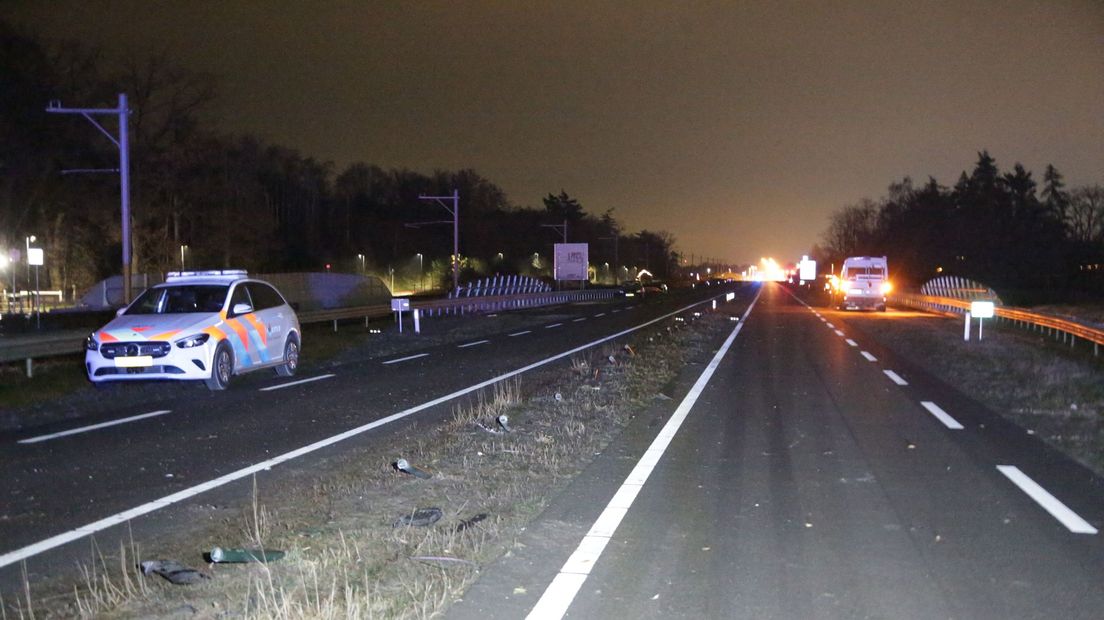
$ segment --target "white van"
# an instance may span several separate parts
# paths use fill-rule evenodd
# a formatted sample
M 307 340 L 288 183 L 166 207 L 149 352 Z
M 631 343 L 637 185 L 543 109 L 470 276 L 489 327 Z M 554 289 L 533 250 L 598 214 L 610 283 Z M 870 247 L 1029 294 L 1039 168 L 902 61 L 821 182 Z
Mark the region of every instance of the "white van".
M 845 258 L 839 277 L 833 283 L 833 301 L 841 310 L 870 308 L 885 312 L 886 308 L 886 296 L 892 289 L 888 274 L 887 256 L 875 257 L 860 256 Z

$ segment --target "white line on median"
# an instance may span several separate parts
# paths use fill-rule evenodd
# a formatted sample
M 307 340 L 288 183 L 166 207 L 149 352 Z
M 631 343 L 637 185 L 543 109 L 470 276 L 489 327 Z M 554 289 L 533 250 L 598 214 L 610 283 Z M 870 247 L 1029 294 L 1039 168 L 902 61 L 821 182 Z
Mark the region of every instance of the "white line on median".
M 857 347 L 859 345 L 854 340 L 850 339 L 846 339 L 845 342 L 849 345 L 853 347 Z
M 1018 487 L 1034 500 L 1071 532 L 1081 534 L 1097 534 L 1098 530 L 1070 509 L 1015 466 L 1005 465 L 998 465 L 997 469 Z
M 882 372 L 895 383 L 900 386 L 904 386 L 908 385 L 907 381 L 903 379 L 900 375 L 891 370 L 886 369 Z
M 476 341 L 456 346 L 458 348 L 465 348 L 479 345 L 489 343 L 491 340 L 482 340 Z
M 20 444 L 31 444 L 86 432 L 130 422 L 168 414 L 172 410 L 160 410 L 152 412 L 102 423 L 95 424 L 50 434 L 38 436 L 17 441 Z
M 845 334 L 842 330 L 836 329 L 835 332 L 838 336 L 843 337 L 845 336 Z
M 962 430 L 964 427 L 954 418 L 947 413 L 935 403 L 930 401 L 921 401 L 921 405 L 948 428 L 954 430 Z
M 517 332 L 509 334 L 507 335 L 510 337 L 514 337 L 523 335 L 531 333 L 531 330 L 525 330 L 523 331 Z
M 543 328 L 548 329 L 555 328 L 563 325 L 563 323 L 555 323 L 553 324 L 547 325 Z
M 877 358 L 873 355 L 870 353 L 866 351 L 861 351 L 861 355 L 866 359 L 871 362 L 876 362 Z
M 332 374 L 326 374 L 318 376 L 299 380 L 258 389 L 263 392 L 276 390 L 330 378 L 336 375 Z
M 704 371 L 620 487 L 601 514 L 527 616 L 528 620 L 555 620 L 563 617 L 642 487 L 652 472 L 744 325 L 748 315 L 758 300 L 758 293 L 745 312 L 740 322 L 728 337 Z
M 424 357 L 430 355 L 427 353 L 418 354 L 395 359 L 382 362 L 382 364 L 387 365 L 398 363 Z
M 7 566 L 161 509 L 283 463 L 311 453 L 465 395 L 493 385 L 504 380 L 571 356 L 579 352 L 643 329 L 698 306 L 710 302 L 711 298 L 675 310 L 639 324 L 625 329 L 456 391 L 266 460 L 229 473 L 222 476 L 48 538 L 32 544 L 0 555 L 0 569 Z M 392 363 L 429 355 L 420 354 L 384 363 Z

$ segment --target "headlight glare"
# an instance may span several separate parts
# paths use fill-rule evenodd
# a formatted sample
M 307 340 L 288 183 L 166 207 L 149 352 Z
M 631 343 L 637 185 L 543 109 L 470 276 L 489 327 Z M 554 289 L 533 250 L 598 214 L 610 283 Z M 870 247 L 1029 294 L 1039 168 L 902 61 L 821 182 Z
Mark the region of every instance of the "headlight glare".
M 99 347 L 99 344 L 95 338 L 95 332 L 91 332 L 86 338 L 85 343 L 85 348 L 90 351 L 98 351 Z

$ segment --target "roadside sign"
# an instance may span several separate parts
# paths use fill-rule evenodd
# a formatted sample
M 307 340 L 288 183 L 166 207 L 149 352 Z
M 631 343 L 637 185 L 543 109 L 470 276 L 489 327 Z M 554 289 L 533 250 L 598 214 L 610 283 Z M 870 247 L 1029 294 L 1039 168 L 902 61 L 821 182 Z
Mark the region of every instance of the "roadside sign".
M 410 311 L 410 300 L 407 298 L 395 298 L 391 300 L 391 309 L 397 312 Z
M 44 251 L 40 248 L 30 248 L 28 251 L 28 264 L 32 266 L 40 266 L 44 264 Z
M 803 281 L 812 281 L 816 279 L 816 261 L 808 258 L 808 256 L 803 256 L 801 261 L 799 263 L 799 279 Z
M 995 315 L 995 304 L 991 301 L 973 301 L 971 304 L 970 313 L 973 317 L 981 319 L 986 318 L 993 318 Z
M 588 281 L 588 243 L 556 243 L 554 257 L 554 278 L 557 280 Z

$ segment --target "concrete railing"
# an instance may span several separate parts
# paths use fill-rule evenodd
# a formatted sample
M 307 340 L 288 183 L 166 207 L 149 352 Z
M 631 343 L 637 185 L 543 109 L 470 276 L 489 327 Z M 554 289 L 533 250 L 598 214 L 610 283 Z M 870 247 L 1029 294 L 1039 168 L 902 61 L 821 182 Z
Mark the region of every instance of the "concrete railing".
M 509 295 L 501 295 L 418 301 L 412 301 L 411 310 L 417 309 L 424 316 L 464 315 L 511 310 L 534 307 L 613 298 L 617 292 L 612 289 L 589 289 L 570 291 L 549 291 Z M 87 330 L 70 331 L 28 335 L 0 339 L 0 363 L 4 363 L 25 360 L 27 376 L 33 376 L 33 359 L 80 353 L 84 348 L 84 338 L 89 334 Z M 374 305 L 300 312 L 298 316 L 301 324 L 332 322 L 336 332 L 339 321 L 364 318 L 366 325 L 369 319 L 385 317 L 393 313 L 389 304 Z
M 1024 328 L 1054 336 L 1073 347 L 1078 339 L 1092 343 L 1094 356 L 1099 355 L 1100 345 L 1104 344 L 1104 331 L 1101 327 L 1055 316 L 1036 313 L 1021 309 L 999 306 L 994 309 L 996 318 Z M 964 315 L 970 308 L 972 302 L 953 298 L 905 293 L 897 293 L 889 296 L 889 302 L 894 305 L 911 307 L 938 313 L 953 315 Z

